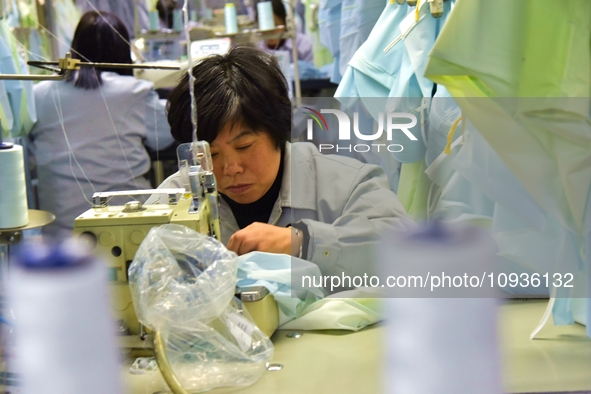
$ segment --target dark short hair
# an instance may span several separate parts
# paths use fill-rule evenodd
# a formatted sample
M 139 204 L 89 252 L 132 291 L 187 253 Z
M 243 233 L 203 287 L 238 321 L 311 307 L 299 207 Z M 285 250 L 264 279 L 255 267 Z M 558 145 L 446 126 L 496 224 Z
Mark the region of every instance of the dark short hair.
M 106 12 L 89 11 L 82 16 L 76 28 L 71 46 L 72 58 L 84 61 L 108 63 L 123 63 L 128 64 L 132 63 L 129 41 L 129 34 L 123 22 L 114 14 Z M 70 74 L 67 79 L 68 83 L 74 81 L 74 86 L 86 89 L 95 89 L 102 83 L 101 72 L 110 71 L 123 75 L 133 75 L 133 71 L 129 69 L 113 68 L 97 68 L 83 67 L 76 73 Z
M 291 104 L 288 94 L 287 83 L 274 56 L 255 48 L 244 46 L 236 46 L 224 55 L 215 55 L 206 58 L 192 68 L 195 79 L 194 87 L 197 115 L 197 138 L 212 143 L 225 125 L 229 122 L 235 123 L 240 122 L 255 131 L 267 133 L 274 142 L 277 148 L 282 150 L 290 137 L 291 127 Z M 167 105 L 168 119 L 173 137 L 180 143 L 191 142 L 193 133 L 191 118 L 191 106 L 189 76 L 185 71 L 179 83 L 170 93 Z
M 275 15 L 279 18 L 285 23 L 286 22 L 287 14 L 285 7 L 285 6 L 282 0 L 271 0 L 273 13 Z

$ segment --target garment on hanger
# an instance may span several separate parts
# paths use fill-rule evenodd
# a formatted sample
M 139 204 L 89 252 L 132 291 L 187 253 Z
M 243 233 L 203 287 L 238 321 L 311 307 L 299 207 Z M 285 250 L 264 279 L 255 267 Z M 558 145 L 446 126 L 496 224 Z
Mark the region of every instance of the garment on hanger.
M 3 81 L 7 94 L 13 119 L 10 134 L 14 137 L 27 135 L 36 121 L 36 115 L 34 98 L 32 93 L 33 87 L 33 81 L 7 80 Z M 28 74 L 28 68 L 18 49 L 17 43 L 8 25 L 5 20 L 0 20 L 0 39 L 5 44 L 0 55 L 2 62 L 0 66 L 0 72 L 7 74 Z
M 498 195 L 493 199 L 522 219 L 527 213 L 519 211 L 519 206 L 538 207 L 544 215 L 528 214 L 527 225 L 554 242 L 554 271 L 581 272 L 588 276 L 591 263 L 591 221 L 589 217 L 589 198 L 591 187 L 591 135 L 590 104 L 591 90 L 591 57 L 589 43 L 591 36 L 591 3 L 577 0 L 557 2 L 548 0 L 529 0 L 519 1 L 502 0 L 493 2 L 458 2 L 432 51 L 426 75 L 437 83 L 445 85 L 457 102 L 526 193 L 527 197 L 499 202 Z M 556 323 L 573 322 L 572 311 L 567 296 L 573 296 L 572 289 L 557 288 L 554 318 Z M 510 242 L 518 254 L 535 253 L 534 243 L 519 242 L 514 239 Z M 495 183 L 490 179 L 490 188 L 504 190 L 506 195 L 516 191 L 505 178 Z M 535 263 L 540 273 L 546 269 L 546 259 Z M 487 176 L 480 171 L 474 178 Z M 479 167 L 473 162 L 472 172 Z M 586 325 L 591 336 L 591 324 Z

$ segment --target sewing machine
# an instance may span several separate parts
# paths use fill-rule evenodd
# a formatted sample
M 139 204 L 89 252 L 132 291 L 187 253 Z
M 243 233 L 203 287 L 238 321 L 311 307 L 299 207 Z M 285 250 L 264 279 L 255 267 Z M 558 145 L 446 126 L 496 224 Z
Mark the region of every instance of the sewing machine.
M 199 142 L 195 144 L 181 144 L 177 150 L 181 177 L 187 180 L 187 188 L 108 192 L 93 194 L 93 207 L 75 219 L 74 234 L 84 236 L 98 256 L 108 262 L 109 277 L 111 286 L 112 305 L 115 317 L 119 324 L 120 335 L 135 337 L 127 341 L 121 341 L 123 347 L 138 347 L 137 336 L 145 337 L 142 327 L 139 323 L 133 306 L 128 280 L 128 269 L 140 245 L 152 227 L 170 223 L 183 225 L 220 240 L 221 236 L 218 207 L 218 194 L 207 142 Z M 243 289 L 241 298 L 244 306 L 249 312 L 257 325 L 269 336 L 273 333 L 278 324 L 278 316 L 277 305 L 272 296 L 260 289 Z M 143 204 L 138 201 L 131 201 L 122 206 L 110 206 L 108 200 L 118 196 L 134 196 L 164 194 L 167 200 L 166 204 Z

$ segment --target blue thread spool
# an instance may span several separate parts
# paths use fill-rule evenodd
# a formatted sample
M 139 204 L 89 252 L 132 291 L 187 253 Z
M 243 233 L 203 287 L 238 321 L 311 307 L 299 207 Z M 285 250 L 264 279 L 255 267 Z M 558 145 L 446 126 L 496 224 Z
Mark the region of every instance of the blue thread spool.
M 272 30 L 275 29 L 274 14 L 273 16 L 272 3 L 269 1 L 265 1 L 257 3 L 257 8 L 259 24 L 259 29 L 262 31 Z
M 159 15 L 157 11 L 151 11 L 149 14 L 149 30 L 152 31 L 156 31 L 160 30 L 160 28 Z
M 237 34 L 238 30 L 236 11 L 235 5 L 232 3 L 226 3 L 225 6 L 225 18 L 226 34 Z
M 174 9 L 173 12 L 173 30 L 177 32 L 181 31 L 183 27 L 182 16 L 182 10 L 180 9 Z

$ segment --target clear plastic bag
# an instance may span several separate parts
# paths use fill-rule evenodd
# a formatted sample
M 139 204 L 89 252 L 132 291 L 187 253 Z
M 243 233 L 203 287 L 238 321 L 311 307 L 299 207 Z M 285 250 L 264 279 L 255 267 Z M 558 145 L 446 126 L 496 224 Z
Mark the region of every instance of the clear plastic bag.
M 237 270 L 237 256 L 218 241 L 184 226 L 168 224 L 151 229 L 138 250 L 129 270 L 129 280 L 134 306 L 140 322 L 151 329 L 160 333 L 165 343 L 166 355 L 173 371 L 186 390 L 199 391 L 228 386 L 246 386 L 255 382 L 265 370 L 273 355 L 273 346 L 268 337 L 257 328 L 234 295 Z

